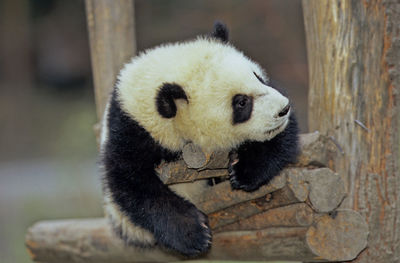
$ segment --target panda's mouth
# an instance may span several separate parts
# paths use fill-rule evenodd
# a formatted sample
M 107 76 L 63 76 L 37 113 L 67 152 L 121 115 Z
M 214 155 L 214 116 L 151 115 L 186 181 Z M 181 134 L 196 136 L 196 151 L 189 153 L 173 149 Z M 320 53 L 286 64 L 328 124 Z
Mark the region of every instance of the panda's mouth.
M 273 129 L 266 131 L 265 134 L 271 134 L 279 130 L 279 128 L 281 128 L 283 124 L 282 124 L 277 127 Z
M 276 127 L 272 129 L 265 132 L 265 134 L 270 135 L 275 133 L 279 131 L 280 132 L 288 122 L 288 120 L 285 121 Z

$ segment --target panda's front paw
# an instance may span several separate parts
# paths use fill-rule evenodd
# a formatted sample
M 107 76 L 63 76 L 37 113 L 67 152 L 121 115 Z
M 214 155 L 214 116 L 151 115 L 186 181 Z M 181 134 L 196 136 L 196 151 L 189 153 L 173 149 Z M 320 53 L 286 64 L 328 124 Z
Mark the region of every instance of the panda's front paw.
M 250 181 L 246 172 L 246 171 L 242 172 L 234 167 L 229 173 L 230 177 L 229 175 L 230 183 L 232 188 L 238 190 L 243 190 L 249 192 L 257 190 L 260 186 L 264 184 L 264 183 L 257 180 Z
M 266 183 L 265 180 L 262 180 L 263 176 L 258 173 L 256 169 L 237 158 L 237 155 L 231 153 L 228 168 L 229 177 L 231 186 L 234 189 L 242 190 L 250 192 L 258 189 L 262 185 Z
M 211 246 L 212 238 L 207 216 L 196 208 L 197 207 L 192 206 L 183 213 L 177 213 L 174 215 L 169 216 L 170 222 L 167 223 L 167 230 L 162 235 L 160 240 L 166 247 L 177 251 L 184 255 L 191 257 L 197 256 L 208 251 Z

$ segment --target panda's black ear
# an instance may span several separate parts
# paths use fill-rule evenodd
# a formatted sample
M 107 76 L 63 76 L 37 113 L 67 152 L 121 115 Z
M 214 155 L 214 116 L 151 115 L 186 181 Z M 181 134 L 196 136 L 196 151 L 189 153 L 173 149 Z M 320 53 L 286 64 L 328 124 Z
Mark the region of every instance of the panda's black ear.
M 225 24 L 219 21 L 216 21 L 214 24 L 213 31 L 211 34 L 212 37 L 219 40 L 224 43 L 227 43 L 229 39 L 229 31 Z
M 177 110 L 176 104 L 175 101 L 177 99 L 183 99 L 187 101 L 188 102 L 187 96 L 182 87 L 176 84 L 172 83 L 164 83 L 163 85 L 158 92 L 157 96 L 156 97 L 156 104 L 157 110 L 162 117 L 166 118 L 170 118 L 175 117 Z

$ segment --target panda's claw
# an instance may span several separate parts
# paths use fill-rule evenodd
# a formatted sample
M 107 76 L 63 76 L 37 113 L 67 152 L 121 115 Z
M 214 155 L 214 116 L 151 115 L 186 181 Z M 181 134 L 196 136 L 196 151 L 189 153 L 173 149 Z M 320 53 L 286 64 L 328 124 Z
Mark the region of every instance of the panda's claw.
M 235 154 L 230 154 L 229 158 L 228 169 L 229 178 L 231 181 L 235 180 L 235 171 L 234 167 L 237 163 L 238 165 L 239 160 Z
M 239 162 L 239 160 L 236 155 L 235 153 L 230 155 L 230 158 L 228 166 L 228 170 L 229 178 L 232 189 L 237 189 L 235 190 L 243 189 L 243 186 L 238 178 L 237 173 L 235 168 Z
M 232 166 L 238 163 L 239 161 L 239 159 L 234 159 L 231 164 Z
M 231 159 L 228 166 L 228 170 L 229 178 L 232 189 L 239 190 L 247 191 L 248 192 L 256 190 L 262 185 L 262 182 L 255 180 L 254 176 L 249 176 L 249 172 L 251 174 L 249 170 L 250 169 L 242 169 L 242 165 L 238 161 L 234 163 Z M 247 179 L 249 178 L 253 178 L 252 182 Z
M 232 174 L 231 173 L 229 178 L 232 189 L 236 189 L 237 190 L 242 189 L 242 185 L 240 183 L 237 179 L 234 172 Z

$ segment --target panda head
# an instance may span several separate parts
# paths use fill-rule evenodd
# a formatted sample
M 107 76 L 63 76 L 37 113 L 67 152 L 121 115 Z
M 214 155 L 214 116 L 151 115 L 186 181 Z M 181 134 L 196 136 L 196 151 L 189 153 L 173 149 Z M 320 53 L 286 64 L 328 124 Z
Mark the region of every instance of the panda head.
M 124 111 L 150 133 L 153 138 L 163 146 L 171 150 L 179 151 L 187 142 L 193 142 L 206 151 L 222 150 L 231 149 L 246 141 L 263 141 L 271 139 L 284 130 L 289 121 L 290 108 L 288 99 L 282 95 L 268 84 L 268 80 L 264 72 L 259 65 L 248 58 L 239 51 L 227 43 L 228 37 L 228 31 L 222 23 L 216 23 L 214 31 L 210 37 L 201 37 L 189 42 L 163 45 L 144 52 L 125 65 L 118 78 L 117 87 L 118 99 Z

